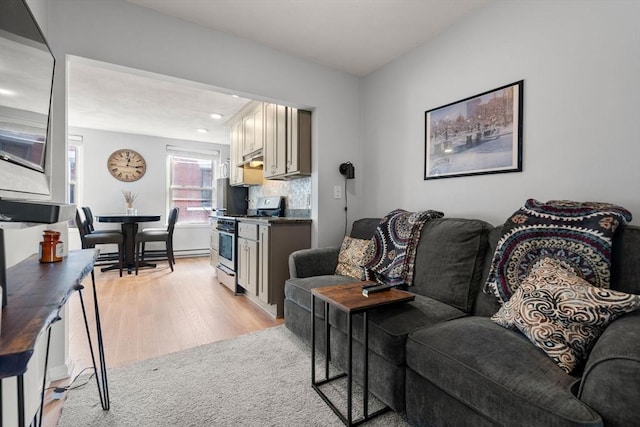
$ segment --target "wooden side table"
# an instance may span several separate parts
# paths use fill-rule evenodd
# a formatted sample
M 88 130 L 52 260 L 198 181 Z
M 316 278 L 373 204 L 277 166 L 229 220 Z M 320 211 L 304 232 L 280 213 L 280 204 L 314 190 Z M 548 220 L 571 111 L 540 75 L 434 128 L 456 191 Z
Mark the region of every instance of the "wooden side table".
M 0 336 L 0 379 L 17 376 L 17 425 L 21 427 L 26 426 L 24 388 L 24 375 L 34 352 L 38 338 L 42 333 L 47 332 L 47 341 L 44 362 L 44 372 L 40 399 L 39 422 L 34 418 L 30 425 L 42 425 L 42 420 L 47 368 L 51 334 L 51 325 L 60 319 L 59 315 L 62 308 L 75 291 L 79 294 L 86 331 L 101 404 L 104 410 L 108 410 L 110 405 L 107 374 L 94 272 L 93 268 L 99 252 L 95 249 L 85 249 L 71 252 L 59 263 L 38 263 L 38 255 L 33 255 L 25 260 L 7 269 L 8 304 L 2 311 L 2 330 Z M 81 282 L 90 273 L 92 280 L 99 364 L 98 368 L 92 342 L 88 319 L 82 294 L 84 287 Z M 2 405 L 2 382 L 0 381 L 0 408 Z M 0 409 L 0 427 L 2 427 L 2 413 Z
M 369 415 L 368 406 L 368 321 L 367 314 L 370 309 L 414 300 L 415 296 L 411 293 L 395 289 L 366 296 L 362 295 L 362 285 L 372 282 L 360 281 L 346 284 L 311 289 L 312 299 L 312 350 L 311 367 L 312 387 L 343 422 L 346 426 L 354 426 L 367 421 L 389 410 L 387 406 Z M 353 420 L 352 402 L 353 398 L 352 377 L 353 360 L 352 353 L 353 342 L 352 325 L 352 317 L 358 313 L 363 313 L 364 365 L 363 392 L 363 416 L 357 420 Z M 347 372 L 329 377 L 330 340 L 329 309 L 330 305 L 346 313 L 347 317 Z M 315 373 L 315 350 L 316 344 L 315 329 L 316 315 L 315 317 L 316 297 L 324 302 L 325 336 L 325 372 L 324 379 L 317 381 Z M 347 413 L 345 417 L 320 388 L 320 386 L 347 376 Z

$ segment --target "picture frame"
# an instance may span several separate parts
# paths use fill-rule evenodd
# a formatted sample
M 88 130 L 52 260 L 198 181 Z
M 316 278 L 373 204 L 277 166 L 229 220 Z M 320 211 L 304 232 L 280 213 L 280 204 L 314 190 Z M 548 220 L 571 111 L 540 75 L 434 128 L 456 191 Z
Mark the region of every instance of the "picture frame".
M 524 79 L 516 82 L 429 110 L 425 112 L 425 137 L 424 180 L 487 174 L 514 172 L 522 172 L 522 145 L 523 97 Z

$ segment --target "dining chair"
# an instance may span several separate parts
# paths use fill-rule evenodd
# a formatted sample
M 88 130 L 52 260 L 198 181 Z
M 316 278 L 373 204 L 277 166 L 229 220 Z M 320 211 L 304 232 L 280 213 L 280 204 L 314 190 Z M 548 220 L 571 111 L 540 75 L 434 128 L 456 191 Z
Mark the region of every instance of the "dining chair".
M 167 228 L 148 228 L 138 232 L 135 237 L 135 242 L 136 276 L 138 273 L 140 263 L 145 261 L 148 255 L 154 260 L 167 260 L 173 273 L 175 261 L 173 247 L 173 236 L 175 225 L 177 221 L 179 213 L 179 208 L 172 208 L 168 217 L 168 224 Z M 145 251 L 145 244 L 149 242 L 164 242 L 165 246 L 164 250 L 159 250 Z
M 113 269 L 117 266 L 119 270 L 120 277 L 122 277 L 123 265 L 123 257 L 124 251 L 123 236 L 121 232 L 115 230 L 111 231 L 102 231 L 98 233 L 92 233 L 90 230 L 90 225 L 83 208 L 78 208 L 76 212 L 76 225 L 79 231 L 81 243 L 83 249 L 93 248 L 97 245 L 110 244 L 116 244 L 118 248 L 117 259 L 118 263 L 108 263 L 114 260 L 114 255 L 111 253 L 101 253 L 98 257 L 97 261 L 95 265 L 106 265 L 100 270 L 103 272 Z
M 90 234 L 100 234 L 116 232 L 116 230 L 95 230 L 94 225 L 94 217 L 90 208 L 90 207 L 86 206 L 81 208 L 86 219 L 87 223 L 87 228 Z

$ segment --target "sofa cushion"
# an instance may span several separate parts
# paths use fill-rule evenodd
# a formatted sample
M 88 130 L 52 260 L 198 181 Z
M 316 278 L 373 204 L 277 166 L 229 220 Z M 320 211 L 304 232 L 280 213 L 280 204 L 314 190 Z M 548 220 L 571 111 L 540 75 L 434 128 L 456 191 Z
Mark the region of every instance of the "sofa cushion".
M 350 234 L 351 237 L 355 238 L 368 240 L 372 238 L 380 222 L 380 218 L 363 218 L 357 220 L 353 222 L 352 228 Z
M 396 304 L 371 310 L 367 314 L 369 322 L 369 349 L 395 365 L 401 365 L 405 363 L 405 347 L 407 335 L 412 331 L 441 322 L 465 316 L 465 313 L 455 308 L 431 298 L 416 295 L 414 301 L 405 303 Z M 329 311 L 329 320 L 331 325 L 347 335 L 347 313 L 331 307 Z M 353 336 L 359 343 L 364 343 L 363 318 L 362 314 L 356 314 L 352 320 Z
M 489 232 L 493 227 L 484 221 L 468 219 L 444 218 L 430 220 L 423 227 L 416 255 L 414 283 L 410 290 L 417 294 L 433 298 L 465 312 L 470 312 L 476 295 L 482 285 L 482 274 L 487 246 L 487 237 Z
M 513 295 L 491 319 L 503 327 L 519 330 L 537 347 L 542 350 L 563 369 L 569 373 L 587 357 L 592 346 L 607 325 L 621 315 L 635 310 L 640 307 L 640 296 L 594 287 L 571 271 L 566 269 L 558 260 L 544 257 L 531 271 Z
M 289 300 L 311 312 L 311 289 L 314 288 L 340 284 L 350 283 L 356 280 L 351 277 L 340 275 L 324 275 L 322 276 L 316 276 L 301 278 L 294 278 L 288 279 L 285 283 L 285 298 Z M 316 313 L 322 316 L 322 302 L 318 299 L 316 306 Z
M 492 262 L 491 269 L 486 285 L 487 289 L 493 292 L 502 303 L 506 302 L 527 275 L 532 265 L 542 257 L 550 256 L 561 259 L 579 275 L 595 286 L 606 288 L 610 287 L 610 271 L 612 240 L 614 233 L 619 225 L 631 220 L 631 213 L 623 208 L 615 205 L 591 202 L 551 201 L 544 203 L 529 198 L 523 207 L 515 212 L 505 223 Z
M 500 425 L 601 425 L 600 417 L 572 394 L 571 389 L 577 378 L 567 374 L 540 350 L 535 347 L 521 334 L 498 326 L 487 317 L 470 316 L 445 322 L 410 333 L 407 342 L 407 366 L 424 379 L 476 412 Z M 407 394 L 423 392 L 419 389 L 407 388 Z
M 338 261 L 335 273 L 339 275 L 343 275 L 351 277 L 358 280 L 364 279 L 364 256 L 371 240 L 359 239 L 353 238 L 349 236 L 345 236 L 342 243 L 338 257 Z

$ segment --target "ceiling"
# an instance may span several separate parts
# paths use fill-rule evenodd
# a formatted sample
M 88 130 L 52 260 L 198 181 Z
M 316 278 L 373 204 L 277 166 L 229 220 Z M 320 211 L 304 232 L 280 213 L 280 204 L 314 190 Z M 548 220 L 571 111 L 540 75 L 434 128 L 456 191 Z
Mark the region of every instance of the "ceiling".
M 127 0 L 131 3 L 277 49 L 354 75 L 365 76 L 437 35 L 467 15 L 488 4 L 491 0 Z M 71 62 L 69 93 L 69 124 L 73 126 L 208 142 L 228 143 L 228 130 L 223 123 L 249 100 L 233 98 L 228 94 L 220 94 L 215 88 L 176 79 L 79 59 Z M 209 117 L 214 112 L 223 113 L 225 118 L 216 121 Z M 197 128 L 209 129 L 207 133 L 196 133 Z

